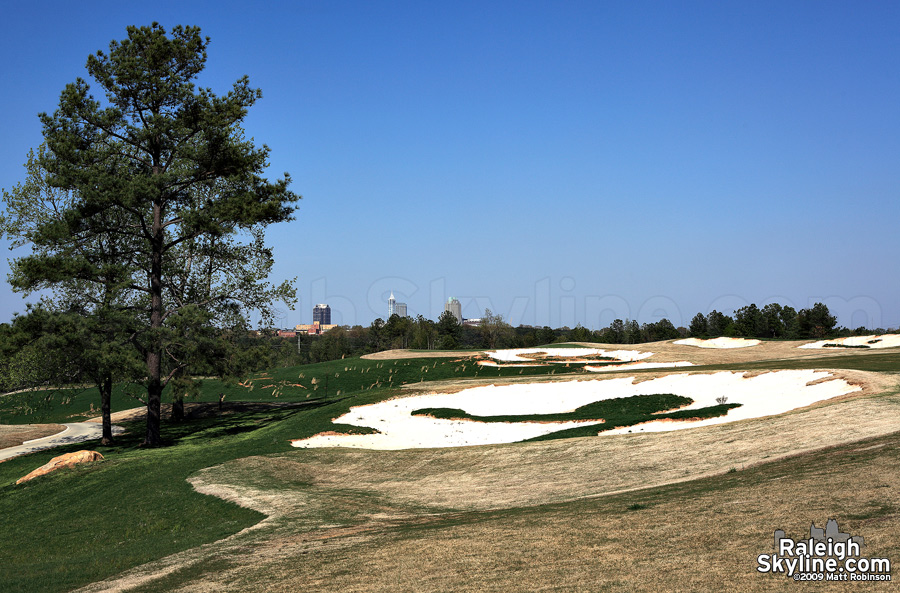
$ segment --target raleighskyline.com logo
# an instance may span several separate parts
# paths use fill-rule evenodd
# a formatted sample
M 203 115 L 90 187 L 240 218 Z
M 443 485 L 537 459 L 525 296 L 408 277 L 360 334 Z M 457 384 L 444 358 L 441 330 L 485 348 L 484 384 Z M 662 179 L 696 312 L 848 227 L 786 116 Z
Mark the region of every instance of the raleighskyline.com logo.
M 862 557 L 862 549 L 865 545 L 863 537 L 840 532 L 837 522 L 830 518 L 824 529 L 811 525 L 809 538 L 797 540 L 786 537 L 784 531 L 779 529 L 774 532 L 775 554 L 760 554 L 757 558 L 757 571 L 762 573 L 781 574 L 796 581 L 891 581 L 891 561 L 886 558 Z

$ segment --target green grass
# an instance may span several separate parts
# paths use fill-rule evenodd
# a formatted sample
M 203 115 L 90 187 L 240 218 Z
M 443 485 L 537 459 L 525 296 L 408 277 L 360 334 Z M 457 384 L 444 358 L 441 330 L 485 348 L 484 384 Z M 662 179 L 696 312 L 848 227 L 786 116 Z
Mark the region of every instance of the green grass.
M 223 393 L 226 401 L 273 402 L 295 402 L 310 399 L 380 391 L 417 383 L 451 379 L 476 378 L 492 379 L 525 376 L 560 375 L 580 372 L 579 368 L 556 365 L 545 367 L 504 368 L 480 366 L 467 359 L 441 358 L 376 361 L 355 358 L 272 370 L 256 374 L 243 385 L 229 385 L 217 380 L 203 380 L 199 396 L 186 401 L 217 402 Z M 26 392 L 0 396 L 0 424 L 18 424 L 76 422 L 99 415 L 99 395 L 95 388 L 85 389 Z M 142 402 L 134 396 L 143 397 L 140 385 L 126 387 L 117 386 L 113 391 L 112 408 L 113 412 L 143 406 Z M 162 401 L 171 401 L 171 393 L 167 390 Z
M 21 424 L 78 422 L 100 415 L 99 404 L 99 394 L 96 388 L 75 388 L 43 390 L 17 393 L 0 396 L 0 424 Z M 137 385 L 127 388 L 119 385 L 114 388 L 111 404 L 114 411 L 122 410 L 142 406 L 142 402 L 131 396 L 140 393 Z
M 103 461 L 59 471 L 16 487 L 12 481 L 60 453 L 76 450 L 84 445 L 61 448 L 14 459 L 0 465 L 0 512 L 3 536 L 0 540 L 0 553 L 6 561 L 0 566 L 0 588 L 5 591 L 63 591 L 106 577 L 136 565 L 231 534 L 262 519 L 258 513 L 193 492 L 185 478 L 198 469 L 239 453 L 239 446 L 251 439 L 242 435 L 220 436 L 231 427 L 225 425 L 211 426 L 208 422 L 165 428 L 166 439 L 178 441 L 175 446 L 154 450 L 138 450 L 139 437 L 124 438 L 117 447 L 93 447 L 107 458 Z M 218 433 L 220 442 L 207 447 L 198 438 L 204 432 Z
M 600 432 L 637 425 L 643 422 L 668 418 L 673 419 L 692 419 L 696 420 L 717 417 L 727 414 L 728 410 L 739 406 L 742 404 L 722 404 L 693 410 L 684 410 L 662 414 L 648 415 L 641 417 L 626 415 L 609 418 L 602 424 L 591 424 L 558 431 L 530 439 L 530 441 L 541 441 L 557 439 L 595 436 Z
M 839 356 L 827 356 L 811 358 L 803 358 L 742 362 L 737 365 L 733 364 L 701 365 L 691 367 L 691 372 L 726 370 L 733 370 L 737 367 L 741 370 L 794 370 L 827 368 L 883 372 L 900 372 L 900 350 L 894 350 L 890 352 L 873 352 L 869 350 L 864 353 L 856 354 L 843 354 Z
M 0 464 L 0 557 L 5 558 L 0 568 L 0 591 L 64 591 L 107 577 L 137 565 L 231 535 L 263 518 L 259 513 L 194 491 L 185 479 L 197 470 L 248 455 L 289 451 L 289 439 L 308 436 L 329 425 L 333 414 L 348 407 L 346 401 L 334 401 L 315 400 L 290 408 L 281 408 L 188 421 L 180 424 L 164 423 L 162 434 L 168 446 L 156 449 L 141 449 L 143 422 L 126 425 L 131 431 L 111 447 L 89 446 L 105 455 L 105 460 L 68 469 L 15 486 L 15 480 L 60 453 L 86 448 L 84 443 L 15 458 Z
M 304 438 L 324 430 L 371 431 L 363 427 L 333 425 L 331 419 L 349 410 L 350 405 L 365 405 L 392 395 L 403 385 L 446 379 L 511 377 L 572 374 L 578 369 L 543 367 L 500 369 L 475 365 L 472 361 L 449 359 L 413 359 L 393 361 L 372 361 L 355 358 L 258 373 L 244 387 L 207 379 L 195 401 L 217 402 L 223 392 L 226 401 L 294 403 L 298 406 L 191 420 L 178 424 L 162 423 L 163 448 L 142 449 L 144 423 L 125 424 L 130 433 L 117 439 L 115 446 L 105 448 L 94 443 L 67 446 L 12 459 L 0 464 L 0 573 L 1 591 L 62 592 L 108 577 L 134 566 L 228 536 L 261 520 L 261 514 L 194 491 L 185 479 L 196 471 L 240 457 L 289 451 L 291 439 Z M 13 394 L 0 397 L 0 423 L 72 422 L 98 415 L 98 395 L 95 389 Z M 106 456 L 106 460 L 57 472 L 16 487 L 15 480 L 60 454 L 89 447 Z M 114 390 L 113 411 L 141 406 L 123 388 Z

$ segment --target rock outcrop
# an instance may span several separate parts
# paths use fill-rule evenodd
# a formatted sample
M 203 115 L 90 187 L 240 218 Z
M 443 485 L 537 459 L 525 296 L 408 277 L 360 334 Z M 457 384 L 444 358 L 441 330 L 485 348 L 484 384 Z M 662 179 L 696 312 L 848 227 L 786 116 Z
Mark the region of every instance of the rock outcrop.
M 83 450 L 58 456 L 54 458 L 46 464 L 36 469 L 27 475 L 17 480 L 16 485 L 30 480 L 36 477 L 44 475 L 65 467 L 70 467 L 77 464 L 95 461 L 104 459 L 102 455 L 95 451 Z

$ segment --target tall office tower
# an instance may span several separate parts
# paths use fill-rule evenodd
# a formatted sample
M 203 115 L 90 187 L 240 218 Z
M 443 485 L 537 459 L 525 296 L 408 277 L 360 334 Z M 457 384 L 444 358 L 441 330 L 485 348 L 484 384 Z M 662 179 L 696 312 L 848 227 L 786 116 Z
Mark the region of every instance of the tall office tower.
M 457 320 L 462 325 L 463 319 L 461 313 L 461 303 L 455 298 L 451 297 L 445 305 L 445 311 L 449 311 Z
M 329 305 L 325 304 L 317 304 L 313 309 L 313 324 L 317 322 L 321 325 L 331 325 L 331 310 Z
M 392 291 L 388 301 L 388 314 L 387 319 L 390 319 L 391 316 L 396 314 L 401 317 L 407 317 L 407 307 L 406 303 L 397 302 Z

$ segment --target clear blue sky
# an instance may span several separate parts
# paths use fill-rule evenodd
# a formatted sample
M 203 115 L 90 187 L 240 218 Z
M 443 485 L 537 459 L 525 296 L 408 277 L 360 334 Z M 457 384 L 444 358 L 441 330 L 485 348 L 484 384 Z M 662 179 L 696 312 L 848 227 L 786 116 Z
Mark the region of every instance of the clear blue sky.
M 264 93 L 244 125 L 251 136 L 272 148 L 271 176 L 290 171 L 302 199 L 296 221 L 275 227 L 268 233 L 276 255 L 275 279 L 297 276 L 299 307 L 285 312 L 280 324 L 310 323 L 314 303 L 331 303 L 335 322 L 366 325 L 385 314 L 390 290 L 415 313 L 436 319 L 449 295 L 461 299 L 465 317 L 479 317 L 486 306 L 515 324 L 606 326 L 615 316 L 653 322 L 663 316 L 686 326 L 695 313 L 777 301 L 799 309 L 823 300 L 846 326 L 900 327 L 900 231 L 900 3 L 894 2 L 282 2 L 79 2 L 34 0 L 6 5 L 2 26 L 0 186 L 8 188 L 23 179 L 26 153 L 42 141 L 38 112 L 54 110 L 64 85 L 85 74 L 86 56 L 125 36 L 127 24 L 197 25 L 213 40 L 201 84 L 223 94 L 244 73 Z M 0 321 L 25 307 L 5 282 L 0 288 Z

